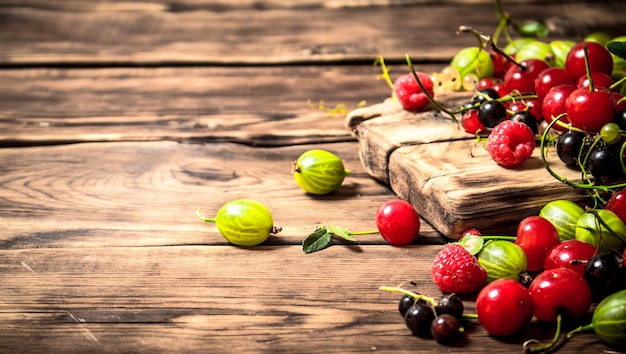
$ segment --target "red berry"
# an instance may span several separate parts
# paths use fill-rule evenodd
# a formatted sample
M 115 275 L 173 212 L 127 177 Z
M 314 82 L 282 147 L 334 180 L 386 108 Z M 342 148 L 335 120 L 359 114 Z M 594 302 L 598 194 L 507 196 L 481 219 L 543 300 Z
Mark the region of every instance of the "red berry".
M 539 216 L 530 216 L 523 219 L 518 226 L 515 242 L 519 246 L 524 250 L 527 260 L 527 270 L 533 272 L 543 270 L 545 257 L 551 248 L 560 242 L 559 236 L 558 232 L 551 222 L 544 218 Z
M 461 234 L 461 238 L 465 236 L 482 236 L 482 234 L 478 229 L 474 228 L 467 228 L 469 229 L 465 229 Z
M 556 67 L 550 67 L 550 68 L 543 70 L 537 77 L 535 81 L 535 92 L 541 102 L 549 90 L 553 87 L 564 84 L 568 84 L 570 85 L 576 83 L 576 77 L 571 76 L 564 68 Z
M 506 72 L 504 79 L 505 91 L 510 92 L 517 91 L 521 93 L 527 93 L 534 92 L 535 88 L 535 80 L 542 71 L 550 67 L 550 66 L 546 61 L 539 59 L 527 59 L 520 62 L 521 67 L 517 65 L 512 65 Z
M 411 204 L 403 200 L 398 199 L 385 202 L 378 209 L 376 215 L 376 221 L 378 230 L 382 237 L 389 243 L 397 246 L 410 244 L 418 237 L 420 228 L 420 219 L 418 214 Z
M 605 206 L 605 209 L 609 210 L 616 214 L 622 221 L 626 223 L 626 190 L 621 190 L 613 194 Z
M 485 286 L 479 293 L 476 300 L 476 310 L 478 318 L 481 324 L 489 334 L 496 336 L 508 336 L 520 331 L 529 323 L 532 318 L 534 310 L 534 302 L 528 290 L 520 283 L 514 280 L 506 278 L 502 278 L 494 281 Z
M 613 122 L 615 114 L 615 105 L 612 94 L 608 89 L 600 87 L 591 91 L 587 88 L 576 88 L 568 97 L 565 102 L 565 110 L 569 121 L 574 127 L 591 132 L 599 132 L 605 124 Z
M 544 269 L 548 270 L 562 267 L 571 269 L 577 272 L 579 275 L 584 276 L 586 262 L 590 260 L 596 253 L 595 246 L 589 243 L 573 239 L 563 241 L 556 245 L 549 251 L 544 260 Z
M 421 111 L 428 105 L 430 101 L 417 82 L 413 74 L 405 74 L 398 77 L 394 83 L 394 93 L 404 109 L 410 111 Z M 416 74 L 424 86 L 431 97 L 434 97 L 433 85 L 434 85 L 429 75 L 419 72 Z
M 480 121 L 478 111 L 477 109 L 472 109 L 463 113 L 461 119 L 461 125 L 466 132 L 474 135 L 478 132 L 486 132 L 486 128 Z
M 601 44 L 594 42 L 584 41 L 578 43 L 571 48 L 566 58 L 565 65 L 566 69 L 575 79 L 587 74 L 584 56 L 584 47 L 587 46 L 588 56 L 588 60 L 591 72 L 601 72 L 611 76 L 613 69 L 613 59 L 611 54 L 606 47 Z
M 492 131 L 488 138 L 486 146 L 489 153 L 493 160 L 500 165 L 506 167 L 513 167 L 520 164 L 532 155 L 535 145 L 535 137 L 532 131 L 526 124 L 514 121 L 507 120 L 498 124 Z
M 603 73 L 597 72 L 592 72 L 591 75 L 594 87 L 603 87 L 608 89 L 614 82 L 611 76 Z M 583 87 L 589 88 L 590 84 L 589 78 L 586 74 L 577 79 L 576 85 L 578 88 Z
M 554 268 L 556 269 L 546 270 L 535 277 L 530 286 L 529 290 L 534 302 L 534 315 L 538 320 L 546 322 L 552 322 L 556 321 L 559 314 L 566 316 L 571 319 L 580 318 L 588 313 L 591 303 L 591 292 L 586 280 L 576 272 L 567 268 Z
M 461 245 L 452 243 L 447 245 L 436 255 L 431 268 L 431 276 L 436 286 L 443 292 L 450 293 L 466 294 L 475 292 L 486 283 L 487 278 L 487 274 L 484 268 L 478 264 L 477 259 Z
M 551 123 L 553 119 L 565 113 L 565 103 L 570 94 L 577 88 L 573 85 L 558 85 L 549 90 L 542 102 L 542 116 L 547 123 Z M 566 116 L 561 117 L 559 121 L 567 124 L 569 121 Z M 563 131 L 567 130 L 557 125 L 552 125 L 555 130 Z

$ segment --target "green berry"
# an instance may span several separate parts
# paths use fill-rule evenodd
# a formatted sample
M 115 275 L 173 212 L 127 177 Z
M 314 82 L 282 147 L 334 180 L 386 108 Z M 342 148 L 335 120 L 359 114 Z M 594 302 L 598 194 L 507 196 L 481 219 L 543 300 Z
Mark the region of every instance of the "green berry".
M 486 50 L 476 47 L 468 47 L 459 51 L 451 61 L 450 66 L 454 68 L 459 72 L 459 76 L 461 80 L 464 80 L 466 76 L 472 74 L 476 76 L 478 80 L 482 78 L 489 77 L 493 74 L 494 65 L 490 55 Z
M 214 222 L 222 236 L 228 241 L 233 244 L 241 246 L 255 246 L 262 243 L 272 234 L 280 232 L 282 228 L 273 226 L 273 218 L 268 208 L 264 205 L 252 199 L 237 199 L 226 203 L 219 209 L 215 218 L 206 218 L 201 216 L 198 208 L 198 215 L 204 222 Z
M 576 229 L 576 224 L 578 220 L 585 212 L 583 208 L 574 202 L 567 200 L 555 200 L 546 204 L 540 211 L 539 216 L 540 216 L 550 221 L 557 230 L 559 235 L 560 241 L 575 239 Z
M 345 177 L 349 175 L 350 171 L 345 169 L 343 162 L 337 155 L 327 151 L 318 149 L 314 149 L 305 152 L 293 163 L 292 170 L 295 180 L 299 187 L 308 193 L 319 195 L 324 195 L 332 192 L 339 188 L 343 182 Z
M 522 279 L 527 270 L 527 258 L 523 249 L 514 242 L 503 240 L 491 240 L 484 245 L 477 258 L 480 265 L 484 268 L 487 273 L 487 282 L 491 282 L 498 279 L 506 278 L 518 281 Z

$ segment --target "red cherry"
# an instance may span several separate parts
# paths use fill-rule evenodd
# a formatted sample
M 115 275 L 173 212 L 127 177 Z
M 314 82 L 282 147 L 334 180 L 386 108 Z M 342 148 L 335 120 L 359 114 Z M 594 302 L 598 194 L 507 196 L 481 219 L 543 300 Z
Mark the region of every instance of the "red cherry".
M 465 229 L 461 234 L 461 238 L 465 236 L 482 236 L 482 234 L 478 229 L 474 228 L 467 228 L 469 229 Z
M 603 87 L 608 89 L 614 82 L 611 76 L 603 73 L 597 72 L 592 72 L 591 75 L 594 87 Z M 576 84 L 578 88 L 583 87 L 589 88 L 589 77 L 585 74 L 577 80 Z
M 397 246 L 410 244 L 418 237 L 420 226 L 420 219 L 418 214 L 411 204 L 403 200 L 397 199 L 384 202 L 377 211 L 376 216 L 376 222 L 378 230 L 382 237 L 389 243 Z
M 500 278 L 486 285 L 479 293 L 476 300 L 476 310 L 478 318 L 481 324 L 489 334 L 496 336 L 508 336 L 520 331 L 529 323 L 532 318 L 534 310 L 534 302 L 528 290 L 520 283 L 514 280 L 506 278 Z
M 539 216 L 530 216 L 525 218 L 519 223 L 516 236 L 515 243 L 523 249 L 527 258 L 527 270 L 532 272 L 544 269 L 544 262 L 547 252 L 560 241 L 558 232 L 551 222 L 544 218 Z
M 586 280 L 576 272 L 567 268 L 554 268 L 556 269 L 545 270 L 535 277 L 530 285 L 529 290 L 534 302 L 534 315 L 538 320 L 546 322 L 555 322 L 559 314 L 566 316 L 571 319 L 580 318 L 588 313 L 591 303 L 591 292 Z
M 546 61 L 539 59 L 527 59 L 520 62 L 520 66 L 516 65 L 512 65 L 507 71 L 504 77 L 504 83 L 506 92 L 510 92 L 517 91 L 521 93 L 527 93 L 534 92 L 535 88 L 535 80 L 542 71 L 550 67 L 550 66 Z
M 596 253 L 595 246 L 589 243 L 573 239 L 566 240 L 554 246 L 547 254 L 544 261 L 544 269 L 548 270 L 562 267 L 571 269 L 577 272 L 579 275 L 584 276 L 586 262 L 590 260 Z
M 542 115 L 545 121 L 548 123 L 552 122 L 553 118 L 565 113 L 565 103 L 570 94 L 577 88 L 573 85 L 558 85 L 549 90 L 542 102 Z M 567 116 L 563 116 L 559 121 L 567 124 L 569 121 Z M 566 129 L 554 124 L 553 129 L 561 131 L 565 131 Z
M 480 121 L 478 115 L 478 109 L 472 109 L 463 113 L 461 117 L 461 124 L 466 132 L 474 135 L 479 131 L 486 132 L 486 128 Z
M 573 84 L 576 82 L 576 78 L 570 75 L 564 68 L 556 67 L 551 67 L 542 71 L 537 77 L 535 81 L 535 92 L 541 102 L 549 90 L 553 87 L 560 85 L 567 84 Z
M 599 132 L 605 124 L 613 122 L 615 114 L 615 104 L 611 92 L 605 88 L 599 87 L 591 91 L 587 88 L 578 88 L 569 95 L 565 102 L 565 110 L 568 120 L 574 127 L 591 132 Z
M 566 57 L 565 66 L 566 69 L 575 79 L 587 74 L 585 63 L 584 54 L 584 47 L 587 46 L 588 55 L 588 59 L 590 67 L 590 72 L 600 72 L 611 76 L 613 69 L 613 59 L 611 54 L 606 47 L 601 44 L 594 42 L 584 41 L 578 43 L 571 48 Z
M 612 92 L 612 94 L 616 107 L 615 105 L 615 110 L 616 112 L 626 109 L 626 99 L 622 100 L 622 99 L 624 96 L 620 93 L 616 92 Z M 621 103 L 620 101 L 621 99 Z
M 613 194 L 605 206 L 605 209 L 611 211 L 617 215 L 622 221 L 626 223 L 626 190 L 620 190 Z
M 490 49 L 489 54 L 492 60 L 494 66 L 494 70 L 492 76 L 499 79 L 503 78 L 506 72 L 511 65 L 511 63 L 502 55 Z

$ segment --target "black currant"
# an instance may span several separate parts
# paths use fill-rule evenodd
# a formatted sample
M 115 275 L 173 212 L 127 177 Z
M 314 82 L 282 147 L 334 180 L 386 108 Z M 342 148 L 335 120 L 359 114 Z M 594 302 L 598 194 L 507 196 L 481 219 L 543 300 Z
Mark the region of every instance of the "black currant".
M 601 254 L 594 255 L 585 266 L 584 277 L 593 294 L 600 297 L 604 297 L 617 291 L 626 288 L 626 285 L 623 281 L 623 264 L 621 260 L 613 254 L 605 253 L 599 253 Z
M 405 322 L 406 326 L 410 329 L 413 334 L 420 337 L 430 337 L 431 333 L 430 328 L 432 323 L 435 318 L 435 313 L 433 308 L 429 304 L 420 302 L 416 302 L 415 304 L 410 307 L 407 311 L 405 315 Z
M 484 88 L 480 90 L 472 97 L 471 103 L 474 104 L 479 103 L 483 104 L 482 103 L 488 100 L 494 100 L 500 98 L 500 96 L 497 90 L 493 88 Z
M 577 163 L 581 147 L 582 147 L 585 135 L 581 133 L 572 131 L 568 131 L 560 134 L 556 147 L 557 154 L 561 161 L 567 165 L 573 165 Z
M 431 335 L 439 344 L 448 345 L 453 345 L 463 338 L 464 328 L 463 328 L 459 319 L 449 314 L 443 314 L 434 319 L 431 324 Z
M 439 299 L 435 307 L 436 315 L 449 314 L 457 318 L 461 319 L 464 311 L 464 305 L 461 299 L 457 295 L 453 294 L 449 294 Z
M 590 152 L 586 162 L 586 167 L 589 172 L 600 184 L 608 184 L 616 179 L 621 173 L 619 154 L 613 147 L 606 145 L 596 147 Z
M 622 110 L 617 111 L 615 115 L 614 122 L 615 123 L 620 127 L 620 130 L 626 130 L 626 109 L 622 109 Z
M 479 120 L 485 127 L 492 128 L 505 119 L 506 119 L 506 107 L 501 101 L 493 100 L 488 100 L 482 103 L 479 108 L 479 115 L 478 113 Z
M 509 119 L 513 121 L 517 121 L 526 124 L 536 136 L 538 133 L 538 123 L 537 119 L 534 114 L 533 114 L 529 111 L 521 111 L 513 113 Z
M 407 311 L 416 301 L 415 297 L 405 294 L 400 298 L 399 305 L 399 310 L 400 314 L 404 317 Z

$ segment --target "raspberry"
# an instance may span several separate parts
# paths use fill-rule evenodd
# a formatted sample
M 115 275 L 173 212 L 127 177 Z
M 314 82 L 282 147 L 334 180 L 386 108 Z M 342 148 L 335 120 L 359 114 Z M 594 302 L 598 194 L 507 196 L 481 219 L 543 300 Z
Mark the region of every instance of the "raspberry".
M 412 74 L 405 74 L 398 77 L 394 83 L 394 94 L 405 110 L 415 112 L 423 110 L 430 102 L 427 96 L 423 91 Z M 429 75 L 419 72 L 416 73 L 421 82 L 427 90 L 427 94 L 434 98 L 433 83 Z
M 448 293 L 463 293 L 467 294 L 475 292 L 485 284 L 487 279 L 487 274 L 484 268 L 480 265 L 475 257 L 461 245 L 452 243 L 447 245 L 436 255 L 431 268 L 431 276 L 436 286 L 442 291 Z
M 486 147 L 493 160 L 498 164 L 505 167 L 513 167 L 518 165 L 531 156 L 535 147 L 535 137 L 530 127 L 523 123 L 515 121 L 505 120 L 494 127 L 487 141 Z

